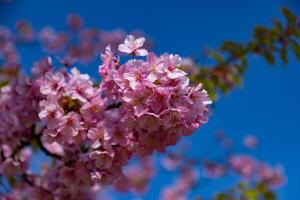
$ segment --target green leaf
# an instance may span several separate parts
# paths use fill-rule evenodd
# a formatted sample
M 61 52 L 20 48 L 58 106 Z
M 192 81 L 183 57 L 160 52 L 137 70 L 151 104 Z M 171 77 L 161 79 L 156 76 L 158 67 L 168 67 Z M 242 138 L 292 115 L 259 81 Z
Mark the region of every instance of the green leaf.
M 31 146 L 33 151 L 36 152 L 40 149 L 38 144 L 36 140 L 32 140 L 31 142 Z
M 9 83 L 9 81 L 4 81 L 0 82 L 0 89 L 8 85 Z
M 211 57 L 217 61 L 217 62 L 221 63 L 225 61 L 224 57 L 219 53 L 215 51 L 210 51 L 210 53 L 209 53 Z
M 295 23 L 297 18 L 292 13 L 287 7 L 283 7 L 282 6 L 281 11 L 286 18 L 289 24 L 293 24 Z
M 283 26 L 281 22 L 278 20 L 274 19 L 272 20 L 274 25 L 275 25 L 278 32 L 282 32 L 283 28 Z
M 263 197 L 267 200 L 276 200 L 276 196 L 273 192 L 269 191 L 265 191 L 263 195 Z
M 296 41 L 292 40 L 291 39 L 290 44 L 292 49 L 297 59 L 300 60 L 300 46 Z
M 259 194 L 257 191 L 258 190 L 252 189 L 248 190 L 243 194 L 247 197 L 247 200 L 258 200 Z
M 229 41 L 225 41 L 221 47 L 220 48 L 221 51 L 226 51 L 230 53 L 231 55 L 239 57 L 243 57 L 245 52 L 245 51 L 244 47 L 240 44 L 235 42 Z
M 270 64 L 273 64 L 271 65 L 275 64 L 275 61 L 273 53 L 268 51 L 269 52 L 265 52 L 264 55 L 265 60 Z
M 214 101 L 215 101 L 217 97 L 216 94 L 215 89 L 215 85 L 212 80 L 208 79 L 204 79 L 204 80 L 199 81 L 202 82 L 204 87 L 207 91 L 210 98 Z
M 254 36 L 259 39 L 263 39 L 263 38 L 266 33 L 266 28 L 262 26 L 258 25 L 260 26 L 256 26 L 254 29 Z
M 280 57 L 284 64 L 287 64 L 288 62 L 287 54 L 287 50 L 288 49 L 284 48 L 280 50 Z
M 10 176 L 9 178 L 8 176 L 8 181 L 11 187 L 15 187 L 17 182 L 16 183 L 16 179 L 12 176 Z
M 218 195 L 213 199 L 218 200 L 229 200 L 230 198 L 228 194 L 222 193 L 218 193 L 220 194 L 216 194 Z
M 248 187 L 248 183 L 246 182 L 239 182 L 237 186 L 238 186 L 238 189 L 243 190 L 247 188 Z

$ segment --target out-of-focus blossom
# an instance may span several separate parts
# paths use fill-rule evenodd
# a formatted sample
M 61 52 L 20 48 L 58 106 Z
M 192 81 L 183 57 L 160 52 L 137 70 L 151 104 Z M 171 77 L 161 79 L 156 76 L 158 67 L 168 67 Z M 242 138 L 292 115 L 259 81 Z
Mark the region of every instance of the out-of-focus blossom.
M 245 137 L 243 141 L 245 147 L 248 148 L 252 149 L 256 148 L 258 144 L 258 140 L 256 136 L 254 135 L 249 135 L 245 136 Z
M 123 192 L 132 191 L 139 194 L 145 193 L 148 188 L 148 185 L 150 181 L 154 174 L 154 170 L 153 161 L 148 157 L 141 159 L 139 165 L 135 165 L 129 166 L 124 173 L 120 180 L 116 183 L 114 187 L 119 191 Z
M 16 28 L 18 35 L 19 33 L 18 38 L 19 38 L 25 42 L 32 42 L 34 39 L 34 32 L 32 27 L 30 23 L 26 21 L 22 20 L 16 22 Z
M 45 57 L 47 58 L 44 58 L 34 63 L 31 69 L 31 71 L 33 75 L 38 77 L 46 74 L 46 73 L 51 71 L 53 66 L 52 65 L 52 59 L 49 57 Z
M 82 27 L 83 23 L 83 21 L 79 15 L 73 14 L 69 14 L 71 15 L 68 15 L 67 21 L 68 25 L 72 28 L 70 29 L 76 30 L 80 29 Z
M 176 154 L 170 154 L 172 155 L 167 155 L 162 157 L 161 160 L 162 165 L 165 169 L 170 170 L 175 170 L 182 162 L 182 160 L 180 156 Z
M 282 166 L 271 167 L 270 165 L 263 163 L 259 165 L 258 170 L 259 179 L 271 188 L 275 188 L 281 186 L 285 181 L 284 171 Z
M 181 68 L 190 75 L 197 75 L 199 73 L 200 69 L 201 68 L 197 66 L 193 59 L 189 58 L 183 58 L 182 61 Z
M 191 190 L 196 182 L 199 176 L 197 171 L 187 168 L 186 168 L 182 170 L 180 176 L 175 181 L 172 185 L 166 187 L 161 191 L 160 198 L 162 200 L 187 200 L 188 198 L 188 194 Z
M 230 165 L 233 169 L 234 170 L 239 174 L 243 176 L 248 178 L 254 175 L 254 173 L 257 167 L 257 163 L 255 159 L 247 155 L 234 155 L 229 158 Z
M 216 162 L 206 162 L 204 165 L 204 174 L 206 177 L 214 179 L 222 177 L 225 174 L 226 170 L 225 166 Z

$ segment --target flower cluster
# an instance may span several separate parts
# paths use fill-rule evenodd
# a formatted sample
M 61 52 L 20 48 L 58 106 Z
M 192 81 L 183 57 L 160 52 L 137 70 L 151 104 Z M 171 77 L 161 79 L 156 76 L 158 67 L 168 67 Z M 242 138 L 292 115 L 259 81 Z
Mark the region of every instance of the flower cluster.
M 131 191 L 136 193 L 141 194 L 145 193 L 148 188 L 148 185 L 151 179 L 154 175 L 154 166 L 153 160 L 149 157 L 143 157 L 145 158 L 141 158 L 139 162 L 133 165 L 129 165 L 125 170 L 124 174 L 118 181 L 114 186 L 116 190 L 124 193 L 125 192 Z
M 58 30 L 50 26 L 45 26 L 40 29 L 35 29 L 28 21 L 22 20 L 17 21 L 14 29 L 1 25 L 0 28 L 0 62 L 1 66 L 0 77 L 0 81 L 9 79 L 12 76 L 16 76 L 22 65 L 19 50 L 19 46 L 24 46 L 29 47 L 34 45 L 39 47 L 48 54 L 54 55 L 60 63 L 66 66 L 70 66 L 76 63 L 87 64 L 94 60 L 100 49 L 104 49 L 109 43 L 114 50 L 116 50 L 119 44 L 123 41 L 127 33 L 121 29 L 117 29 L 110 31 L 106 31 L 97 28 L 84 26 L 84 20 L 79 16 L 75 14 L 70 14 L 67 18 L 67 29 L 63 31 Z M 136 36 L 142 36 L 143 34 L 139 31 L 133 31 L 132 34 Z M 151 42 L 147 41 L 146 46 L 148 47 L 152 46 Z M 140 45 L 143 41 L 139 41 Z
M 267 162 L 261 161 L 248 154 L 240 153 L 233 149 L 233 143 L 229 147 L 227 144 L 230 139 L 221 131 L 217 131 L 215 134 L 215 140 L 216 144 L 213 149 L 208 143 L 206 154 L 200 157 L 191 157 L 186 154 L 186 146 L 180 146 L 171 152 L 162 155 L 161 162 L 162 170 L 167 170 L 180 174 L 180 178 L 171 185 L 165 188 L 164 189 L 161 194 L 161 199 L 188 199 L 189 193 L 192 189 L 193 186 L 204 185 L 213 181 L 223 179 L 224 177 L 228 177 L 234 174 L 240 180 L 247 185 L 259 185 L 270 191 L 281 186 L 286 182 L 283 167 L 280 165 L 273 166 Z M 198 184 L 196 179 L 194 179 L 194 183 L 182 186 L 182 179 L 188 181 L 190 177 L 182 175 L 187 169 L 193 169 L 200 175 Z M 249 145 L 246 142 L 244 148 L 254 148 L 258 142 L 258 139 L 253 135 L 247 135 L 243 140 L 250 140 Z M 235 194 L 229 193 L 228 197 L 235 197 Z M 221 155 L 224 154 L 226 155 L 221 157 L 215 155 Z
M 6 170 L 10 170 L 9 174 L 20 174 L 21 169 L 26 169 L 28 158 L 27 153 L 20 148 L 29 142 L 30 139 L 33 125 L 38 122 L 38 117 L 37 113 L 39 97 L 39 94 L 31 80 L 23 77 L 19 77 L 21 78 L 11 80 L 10 82 L 0 88 L 0 158 L 0 166 L 1 170 L 0 174 L 4 173 L 5 175 Z
M 104 62 L 99 71 L 103 78 L 103 82 L 101 86 L 106 96 L 110 97 L 114 104 L 121 103 L 123 117 L 121 121 L 127 125 L 127 129 L 135 141 L 131 146 L 140 154 L 149 154 L 154 150 L 164 151 L 166 146 L 175 144 L 181 136 L 192 134 L 195 129 L 203 124 L 207 121 L 207 113 L 208 115 L 207 105 L 211 103 L 206 92 L 201 85 L 194 87 L 189 87 L 189 80 L 186 73 L 178 68 L 181 63 L 181 59 L 178 55 L 166 54 L 158 56 L 151 52 L 147 55 L 146 60 L 132 59 L 121 65 L 108 47 L 105 54 L 103 56 Z M 134 47 L 135 43 L 129 44 L 127 43 L 133 39 L 129 36 L 126 43 L 120 46 L 122 51 L 125 45 L 129 50 L 132 46 L 134 52 L 140 50 Z M 133 53 L 128 51 L 127 53 Z
M 46 58 L 34 64 L 32 71 L 34 78 L 27 90 L 19 85 L 12 88 L 11 84 L 2 88 L 1 103 L 2 113 L 11 113 L 9 117 L 0 115 L 2 127 L 1 141 L 5 161 L 3 165 L 7 166 L 10 159 L 18 161 L 18 166 L 23 169 L 21 175 L 33 187 L 22 186 L 23 182 L 18 185 L 21 189 L 24 198 L 34 199 L 42 196 L 57 199 L 77 199 L 85 196 L 88 191 L 97 186 L 110 185 L 123 178 L 130 180 L 132 189 L 143 192 L 153 173 L 150 161 L 144 161 L 142 166 L 140 176 L 136 176 L 137 170 L 128 170 L 124 175 L 121 168 L 126 165 L 132 156 L 138 155 L 142 158 L 156 151 L 164 151 L 166 147 L 175 144 L 183 136 L 192 134 L 199 127 L 207 122 L 208 106 L 211 102 L 206 92 L 201 86 L 191 87 L 186 73 L 178 68 L 181 63 L 181 59 L 178 55 L 166 54 L 159 56 L 142 48 L 145 38 L 136 38 L 130 35 L 125 40 L 124 44 L 119 44 L 119 50 L 133 57 L 122 64 L 109 45 L 102 57 L 103 64 L 98 68 L 103 81 L 99 84 L 95 84 L 87 74 L 81 74 L 78 69 L 74 68 L 69 71 L 65 68 L 58 70 L 54 69 L 50 58 Z M 8 137 L 21 133 L 24 134 L 26 144 L 35 141 L 40 148 L 48 155 L 53 157 L 56 161 L 50 166 L 45 166 L 40 175 L 33 174 L 20 165 L 28 160 L 23 158 L 24 156 L 14 153 L 8 153 L 7 146 Z M 79 20 L 69 19 L 75 28 L 79 26 Z M 13 152 L 24 144 L 14 144 L 10 150 Z M 8 126 L 12 126 L 18 130 L 11 129 L 12 133 L 7 135 Z M 8 167 L 1 167 L 1 174 L 8 175 L 5 170 Z M 136 56 L 147 56 L 145 60 L 141 57 Z M 10 167 L 16 163 L 9 163 Z
M 169 186 L 164 188 L 161 193 L 160 199 L 163 200 L 183 200 L 187 199 L 187 194 L 192 188 L 195 185 L 199 175 L 196 171 L 189 168 L 184 168 L 181 172 L 179 177 L 177 178 L 173 184 Z
M 284 183 L 285 181 L 283 169 L 281 166 L 277 166 L 273 167 L 268 164 L 259 161 L 250 156 L 241 154 L 239 155 L 235 155 L 231 156 L 229 161 L 230 165 L 230 166 L 235 172 L 244 177 L 258 180 L 263 183 L 267 186 L 272 188 L 277 187 L 278 187 Z

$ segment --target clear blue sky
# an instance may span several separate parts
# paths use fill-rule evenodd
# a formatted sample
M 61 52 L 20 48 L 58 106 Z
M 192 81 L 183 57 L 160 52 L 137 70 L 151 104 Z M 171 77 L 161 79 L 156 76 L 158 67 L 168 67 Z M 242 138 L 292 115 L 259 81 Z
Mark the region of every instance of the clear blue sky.
M 15 3 L 0 7 L 0 24 L 12 24 L 17 19 L 22 18 L 30 20 L 35 26 L 40 27 L 46 24 L 50 24 L 58 28 L 63 28 L 66 15 L 71 12 L 76 12 L 84 17 L 87 25 L 100 27 L 106 30 L 110 30 L 119 27 L 123 28 L 128 31 L 136 29 L 140 29 L 155 40 L 155 49 L 159 52 L 172 52 L 186 56 L 200 52 L 203 47 L 216 47 L 226 39 L 245 41 L 251 37 L 251 30 L 256 24 L 271 25 L 271 19 L 281 17 L 279 10 L 281 5 L 286 5 L 300 15 L 300 2 L 296 0 L 180 0 L 167 1 L 159 0 L 143 1 L 139 0 L 129 1 L 121 0 L 117 1 L 75 0 L 16 0 Z M 280 200 L 298 200 L 300 195 L 300 149 L 299 145 L 300 135 L 300 97 L 299 80 L 300 68 L 299 63 L 292 57 L 289 67 L 285 70 L 281 63 L 276 64 L 276 68 L 272 69 L 261 59 L 253 57 L 250 61 L 250 68 L 246 75 L 244 87 L 233 92 L 228 96 L 221 98 L 208 124 L 192 137 L 194 144 L 198 144 L 205 140 L 209 134 L 217 129 L 221 128 L 238 142 L 245 134 L 252 133 L 256 134 L 262 143 L 254 153 L 261 159 L 268 160 L 272 163 L 282 163 L 285 167 L 289 183 L 278 192 Z M 168 182 L 167 176 L 160 176 L 152 186 L 151 191 L 144 199 L 156 199 L 161 183 Z M 220 183 L 216 186 L 197 191 L 201 194 L 206 194 L 213 189 L 221 187 Z M 23 55 L 25 61 L 34 59 L 33 54 Z M 198 145 L 192 146 L 193 152 L 199 152 Z M 90 72 L 96 72 L 98 66 L 90 67 Z M 32 63 L 25 63 L 27 68 Z M 121 199 L 131 199 L 127 196 Z M 227 183 L 222 181 L 222 185 Z

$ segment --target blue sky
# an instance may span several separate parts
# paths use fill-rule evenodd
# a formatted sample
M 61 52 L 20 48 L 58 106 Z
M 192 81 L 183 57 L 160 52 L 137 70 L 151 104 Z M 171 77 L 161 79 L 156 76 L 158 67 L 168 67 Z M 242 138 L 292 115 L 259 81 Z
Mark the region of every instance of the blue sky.
M 83 16 L 88 26 L 94 26 L 109 30 L 120 27 L 128 31 L 137 29 L 141 29 L 155 41 L 155 50 L 161 53 L 166 52 L 172 52 L 186 56 L 200 53 L 203 47 L 216 47 L 227 39 L 238 41 L 247 41 L 251 36 L 251 30 L 256 24 L 271 25 L 271 18 L 281 18 L 279 10 L 281 5 L 286 5 L 295 12 L 300 14 L 300 2 L 296 0 L 188 0 L 181 1 L 177 0 L 159 0 L 143 1 L 139 0 L 127 1 L 121 0 L 117 1 L 75 0 L 70 1 L 64 0 L 16 0 L 16 2 L 5 6 L 0 5 L 0 24 L 11 24 L 19 18 L 29 19 L 37 28 L 49 24 L 63 29 L 66 15 L 71 12 L 75 12 Z M 268 160 L 273 164 L 282 163 L 285 167 L 288 182 L 286 186 L 278 191 L 279 199 L 290 200 L 297 200 L 300 193 L 300 150 L 299 146 L 300 132 L 300 98 L 299 80 L 300 69 L 299 64 L 292 55 L 291 62 L 286 70 L 280 61 L 275 68 L 270 68 L 262 59 L 255 57 L 250 57 L 250 66 L 245 78 L 244 86 L 221 98 L 218 103 L 209 123 L 191 138 L 187 139 L 193 141 L 192 152 L 198 152 L 198 144 L 208 138 L 210 133 L 220 128 L 237 141 L 241 141 L 244 134 L 255 133 L 262 143 L 254 153 L 259 159 Z M 144 199 L 156 199 L 159 188 L 168 176 L 161 176 L 152 186 L 151 192 Z M 205 195 L 215 188 L 228 186 L 226 181 L 212 188 L 206 188 L 197 192 Z M 23 55 L 26 68 L 32 64 L 26 60 L 35 60 L 34 54 Z M 97 65 L 89 67 L 90 72 L 96 72 Z

